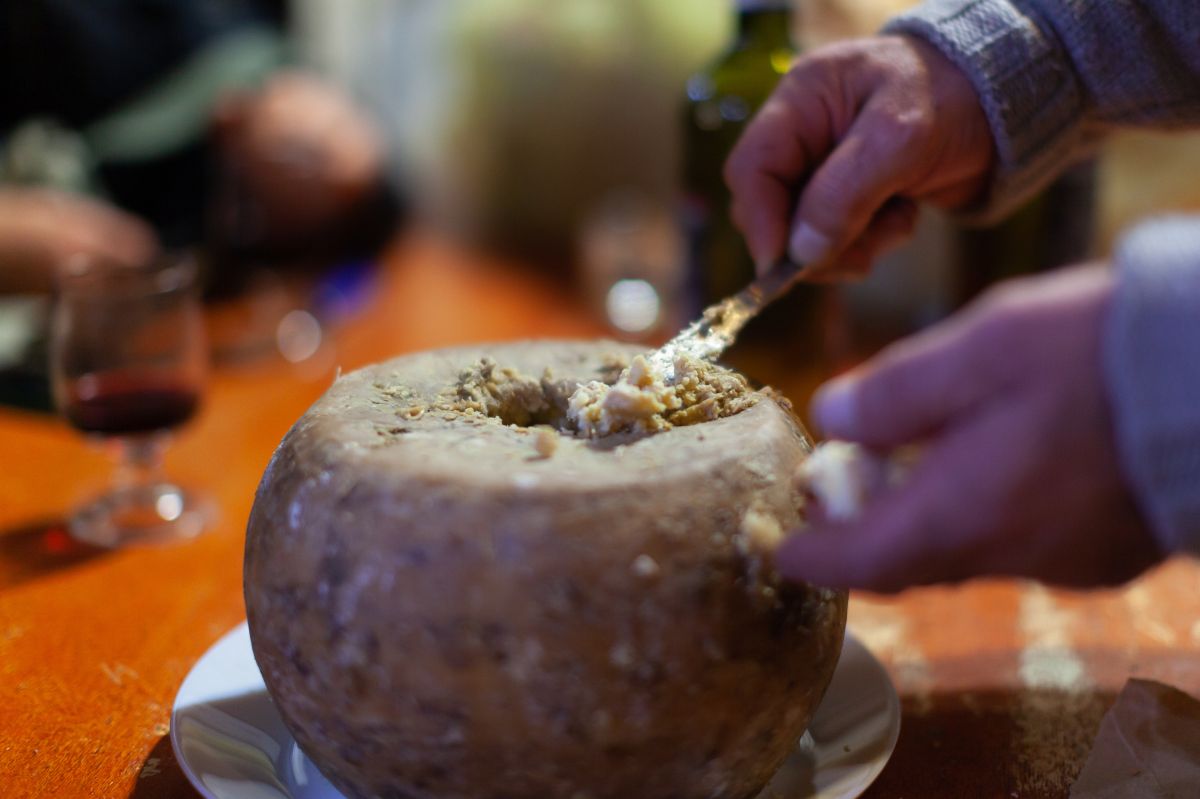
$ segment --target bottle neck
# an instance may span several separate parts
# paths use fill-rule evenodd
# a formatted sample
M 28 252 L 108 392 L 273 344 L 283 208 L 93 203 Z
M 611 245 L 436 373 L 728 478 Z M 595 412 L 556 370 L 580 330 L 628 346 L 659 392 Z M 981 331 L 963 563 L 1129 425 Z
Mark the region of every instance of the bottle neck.
M 737 4 L 738 19 L 737 23 L 736 48 L 741 49 L 752 47 L 763 49 L 791 48 L 793 45 L 791 35 L 791 3 L 768 0 L 740 0 Z

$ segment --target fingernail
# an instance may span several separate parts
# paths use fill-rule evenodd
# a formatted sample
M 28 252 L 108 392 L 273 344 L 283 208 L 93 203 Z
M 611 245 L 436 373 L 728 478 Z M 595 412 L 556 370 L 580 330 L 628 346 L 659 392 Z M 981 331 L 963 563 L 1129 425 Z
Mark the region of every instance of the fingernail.
M 832 244 L 830 239 L 807 224 L 803 223 L 796 228 L 791 238 L 789 246 L 789 253 L 792 259 L 801 264 L 818 262 L 828 255 Z
M 850 434 L 855 424 L 855 395 L 853 381 L 848 378 L 837 378 L 827 383 L 816 392 L 811 404 L 812 417 L 821 432 L 828 436 L 844 436 Z
M 757 258 L 755 261 L 756 276 L 762 276 L 769 272 L 776 260 L 769 258 Z

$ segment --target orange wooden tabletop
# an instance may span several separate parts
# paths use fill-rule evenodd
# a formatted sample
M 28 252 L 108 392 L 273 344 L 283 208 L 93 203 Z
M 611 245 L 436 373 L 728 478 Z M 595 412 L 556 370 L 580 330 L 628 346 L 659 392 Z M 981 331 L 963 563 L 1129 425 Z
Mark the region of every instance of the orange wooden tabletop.
M 601 329 L 556 289 L 419 238 L 399 246 L 388 258 L 368 309 L 338 329 L 321 368 L 301 370 L 281 364 L 215 371 L 198 419 L 178 435 L 167 456 L 168 468 L 181 482 L 207 490 L 221 506 L 215 530 L 191 543 L 111 552 L 90 551 L 74 545 L 62 532 L 62 519 L 72 506 L 103 488 L 111 470 L 106 458 L 54 417 L 0 410 L 0 797 L 195 797 L 171 752 L 168 723 L 173 695 L 191 666 L 214 641 L 242 619 L 241 564 L 244 525 L 260 473 L 285 430 L 327 386 L 337 366 L 344 370 L 399 353 L 458 343 L 540 336 L 591 337 Z M 1007 580 L 915 591 L 893 598 L 854 596 L 849 621 L 858 636 L 887 664 L 904 702 L 903 728 L 896 753 L 868 797 L 1065 797 L 1109 703 L 1128 677 L 1146 675 L 1200 695 L 1200 565 L 1176 560 L 1121 591 L 1070 595 Z

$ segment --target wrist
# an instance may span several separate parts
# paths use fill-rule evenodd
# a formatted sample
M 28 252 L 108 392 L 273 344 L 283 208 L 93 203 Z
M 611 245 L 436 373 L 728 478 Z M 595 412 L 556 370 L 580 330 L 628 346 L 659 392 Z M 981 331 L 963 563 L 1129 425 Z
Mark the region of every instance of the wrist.
M 921 39 L 952 63 L 971 84 L 983 111 L 994 143 L 995 165 L 985 197 L 967 212 L 981 222 L 1002 217 L 1049 183 L 1083 143 L 1084 93 L 1070 60 L 1055 36 L 1044 29 L 1039 18 L 1009 0 L 930 0 L 888 22 L 884 32 Z
M 945 172 L 962 176 L 961 181 L 970 186 L 970 191 L 958 191 L 954 203 L 941 205 L 948 210 L 957 211 L 982 205 L 985 201 L 997 166 L 997 145 L 980 94 L 966 73 L 952 60 L 934 45 L 922 38 L 911 34 L 900 34 L 900 38 L 912 49 L 928 73 L 929 89 L 940 127 L 947 129 L 947 140 L 952 143 L 947 150 L 954 162 L 946 165 Z

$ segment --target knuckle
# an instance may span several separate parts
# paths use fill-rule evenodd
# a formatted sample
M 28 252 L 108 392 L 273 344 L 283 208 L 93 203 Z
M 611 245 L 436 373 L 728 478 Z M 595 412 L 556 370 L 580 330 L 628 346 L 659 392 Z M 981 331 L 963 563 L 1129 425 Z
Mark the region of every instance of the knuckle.
M 979 304 L 982 308 L 998 311 L 1016 312 L 1024 305 L 1031 292 L 1038 289 L 1038 277 L 1025 277 L 1024 278 L 1008 279 L 990 286 L 981 296 Z
M 1022 312 L 1024 290 L 1016 281 L 1008 281 L 988 288 L 981 296 L 970 312 L 977 335 L 988 337 L 1006 337 L 1012 334 L 1019 325 Z
M 723 165 L 723 178 L 732 188 L 741 185 L 761 174 L 772 169 L 785 158 L 775 130 L 780 124 L 771 117 L 761 117 L 754 120 L 734 146 Z
M 847 68 L 859 68 L 871 59 L 872 53 L 871 42 L 860 39 L 849 39 L 830 43 L 815 50 L 803 60 L 811 62 L 815 67 L 827 69 L 832 73 L 837 74 L 843 73 Z
M 1016 320 L 1006 303 L 999 300 L 981 307 L 968 336 L 970 344 L 977 346 L 987 346 L 993 344 L 1007 346 L 1016 328 Z
M 723 171 L 724 179 L 727 185 L 735 195 L 743 193 L 752 193 L 763 175 L 764 165 L 759 159 L 749 155 L 744 155 L 740 160 L 727 162 Z
M 892 108 L 887 108 L 876 114 L 872 120 L 871 133 L 871 141 L 876 151 L 885 156 L 908 155 L 923 149 L 931 139 L 932 130 L 927 116 L 919 110 Z
M 824 80 L 835 74 L 840 51 L 844 48 L 842 44 L 836 43 L 820 48 L 798 58 L 793 61 L 780 86 L 786 88 L 805 87 L 815 80 Z
M 762 129 L 766 121 L 760 117 L 752 120 L 731 149 L 725 160 L 725 172 L 727 176 L 736 170 L 744 170 L 754 156 L 756 148 L 756 141 L 762 134 Z
M 1026 287 L 1020 281 L 1010 281 L 988 290 L 970 314 L 970 326 L 967 334 L 968 344 L 980 359 L 993 364 L 1009 364 L 1018 359 L 1015 354 L 1029 351 L 1030 346 L 1034 345 L 1037 332 L 1031 324 L 1031 318 Z
M 983 317 L 969 330 L 964 339 L 961 359 L 964 363 L 964 369 L 969 369 L 974 380 L 1003 377 L 1006 371 L 1005 366 L 1013 361 L 1015 335 L 1017 331 L 1017 325 L 1009 314 L 990 314 Z
M 744 159 L 743 151 L 739 148 L 735 148 L 726 161 L 723 167 L 722 172 L 723 180 L 728 187 L 736 193 L 739 189 L 742 182 L 742 178 L 746 171 L 746 167 L 741 163 Z
M 1011 302 L 1014 291 L 1012 282 L 1006 281 L 989 286 L 980 296 L 976 306 L 980 312 L 991 313 L 1004 308 Z
M 871 385 L 871 392 L 882 394 L 897 393 L 919 382 L 912 375 L 911 365 L 919 361 L 922 351 L 923 337 L 915 337 L 897 341 L 885 348 L 876 358 L 876 368 L 866 378 L 863 385 Z

